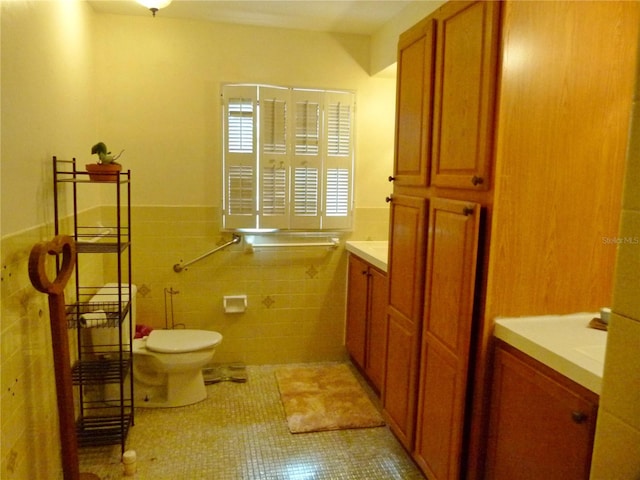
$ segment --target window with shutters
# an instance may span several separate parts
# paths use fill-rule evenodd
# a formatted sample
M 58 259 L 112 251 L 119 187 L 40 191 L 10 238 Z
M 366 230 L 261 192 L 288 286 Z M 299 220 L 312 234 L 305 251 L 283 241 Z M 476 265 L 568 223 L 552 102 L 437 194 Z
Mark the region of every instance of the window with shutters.
M 254 85 L 222 85 L 223 118 L 223 172 L 224 184 L 223 229 L 342 230 L 351 228 L 353 183 L 354 144 L 353 140 L 355 103 L 353 92 L 316 90 Z

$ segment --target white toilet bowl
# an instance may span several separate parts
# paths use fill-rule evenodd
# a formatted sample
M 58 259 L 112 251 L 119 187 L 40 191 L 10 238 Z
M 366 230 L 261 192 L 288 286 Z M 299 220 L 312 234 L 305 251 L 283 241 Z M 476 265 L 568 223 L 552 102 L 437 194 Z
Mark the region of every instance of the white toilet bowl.
M 134 397 L 136 401 L 136 406 L 153 408 L 186 406 L 204 400 L 207 396 L 202 370 L 204 366 L 211 362 L 217 346 L 222 340 L 222 334 L 213 331 L 182 329 L 174 330 L 153 330 L 147 338 L 134 340 L 133 349 Z

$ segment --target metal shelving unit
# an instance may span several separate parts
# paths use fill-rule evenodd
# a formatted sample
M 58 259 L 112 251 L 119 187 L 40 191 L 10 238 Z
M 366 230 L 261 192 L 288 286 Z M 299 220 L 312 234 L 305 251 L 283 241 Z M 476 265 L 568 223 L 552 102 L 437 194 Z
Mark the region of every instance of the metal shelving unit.
M 66 234 L 72 236 L 76 243 L 75 299 L 66 305 L 67 327 L 76 331 L 77 360 L 72 367 L 72 379 L 77 392 L 76 430 L 79 446 L 91 446 L 120 444 L 123 453 L 128 432 L 134 421 L 133 378 L 132 373 L 132 345 L 133 333 L 131 299 L 131 238 L 130 234 L 131 216 L 130 200 L 131 196 L 130 171 L 120 172 L 111 180 L 93 181 L 87 172 L 77 169 L 76 159 L 62 160 L 53 156 L 55 235 Z M 102 185 L 115 195 L 114 215 L 109 215 L 109 224 L 105 226 L 94 226 L 84 225 L 77 205 L 83 188 L 97 188 Z M 89 255 L 112 255 L 115 259 L 112 268 L 107 267 L 104 276 L 116 281 L 116 286 L 109 290 L 109 301 L 96 301 L 93 297 L 102 286 L 88 285 L 84 282 L 82 268 Z M 117 342 L 95 345 L 88 342 L 90 328 L 117 328 Z M 69 184 L 72 190 L 73 212 L 70 220 L 60 218 L 61 187 L 65 184 Z M 86 325 L 83 314 L 99 311 L 105 315 L 99 325 Z

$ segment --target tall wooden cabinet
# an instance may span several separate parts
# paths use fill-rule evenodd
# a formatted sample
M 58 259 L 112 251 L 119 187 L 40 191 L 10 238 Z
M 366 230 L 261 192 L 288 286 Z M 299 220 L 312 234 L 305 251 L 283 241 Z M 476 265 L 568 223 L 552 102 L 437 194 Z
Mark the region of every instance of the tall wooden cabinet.
M 407 449 L 414 451 L 416 459 L 435 478 L 449 478 L 460 452 L 464 414 L 476 268 L 482 208 L 487 202 L 492 140 L 490 136 L 493 119 L 494 82 L 498 39 L 496 34 L 500 4 L 496 2 L 455 2 L 445 5 L 400 37 L 398 57 L 397 134 L 393 195 L 391 201 L 391 234 L 387 361 L 383 405 L 391 427 Z
M 569 313 L 597 309 L 610 303 L 615 252 L 602 239 L 617 235 L 623 170 L 633 89 L 640 6 L 637 2 L 505 2 L 472 1 L 447 3 L 399 37 L 398 50 L 396 145 L 391 206 L 387 363 L 382 396 L 384 412 L 391 428 L 430 479 L 483 478 L 491 375 L 492 324 L 495 317 Z

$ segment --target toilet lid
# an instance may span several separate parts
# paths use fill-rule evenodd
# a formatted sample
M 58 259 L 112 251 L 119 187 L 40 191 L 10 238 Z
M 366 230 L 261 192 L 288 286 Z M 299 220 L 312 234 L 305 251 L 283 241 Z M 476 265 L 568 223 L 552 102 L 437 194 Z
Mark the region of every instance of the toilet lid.
M 182 353 L 201 350 L 213 347 L 222 340 L 222 336 L 219 332 L 212 331 L 183 329 L 177 329 L 173 330 L 153 330 L 146 339 L 146 349 L 161 353 Z

